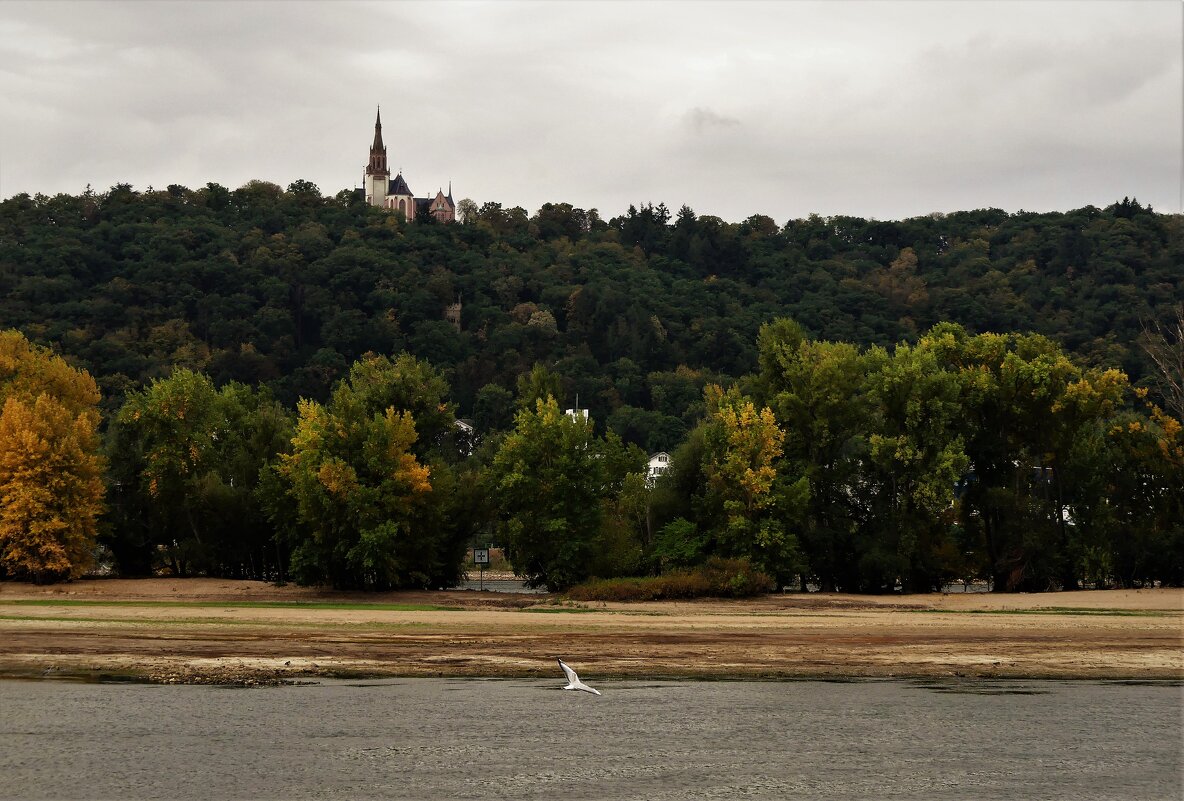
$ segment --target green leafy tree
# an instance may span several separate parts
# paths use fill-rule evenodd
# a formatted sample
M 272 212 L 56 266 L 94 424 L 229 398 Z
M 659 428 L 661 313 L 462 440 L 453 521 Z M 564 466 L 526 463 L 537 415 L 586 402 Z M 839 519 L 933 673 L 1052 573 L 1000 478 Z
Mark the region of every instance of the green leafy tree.
M 702 534 L 694 523 L 684 517 L 678 517 L 663 526 L 657 536 L 653 550 L 661 568 L 672 568 L 687 567 L 702 563 L 706 558 L 710 544 L 706 536 Z
M 559 402 L 563 397 L 562 377 L 551 371 L 541 364 L 536 363 L 529 372 L 521 374 L 517 380 L 517 402 L 520 409 L 533 409 L 538 401 L 552 398 Z
M 1152 586 L 1156 581 L 1177 586 L 1184 581 L 1184 483 L 1184 440 L 1181 423 L 1151 403 L 1145 409 L 1120 407 L 1114 414 L 1096 419 L 1072 452 L 1075 490 L 1070 500 L 1070 514 L 1077 544 L 1080 575 L 1099 586 L 1115 584 L 1124 587 Z M 1093 387 L 1080 387 L 1073 393 L 1086 395 L 1079 402 L 1091 405 L 1108 394 Z M 1136 390 L 1136 395 L 1146 396 L 1146 390 Z
M 808 340 L 800 326 L 791 320 L 778 320 L 761 328 L 759 343 L 760 372 L 755 382 L 757 400 L 769 405 L 785 435 L 779 471 L 784 476 L 782 490 L 786 495 L 789 524 L 797 526 L 799 542 L 811 572 L 825 590 L 859 588 L 857 534 L 867 516 L 862 485 L 872 407 L 866 392 L 866 378 L 876 357 L 862 354 L 851 344 Z
M 129 557 L 124 554 L 124 545 L 130 539 L 150 554 L 158 546 L 165 549 L 169 568 L 183 576 L 204 565 L 206 540 L 199 489 L 205 476 L 219 468 L 216 449 L 219 433 L 228 433 L 218 406 L 218 393 L 208 376 L 181 368 L 167 378 L 157 380 L 141 392 L 130 394 L 117 416 L 110 450 L 117 489 L 118 510 L 122 513 L 116 524 L 125 531 L 123 537 L 110 541 L 113 549 L 126 568 L 131 566 Z M 144 554 L 145 568 L 151 570 L 150 555 Z
M 899 580 L 906 592 L 929 592 L 966 573 L 953 535 L 955 489 L 969 465 L 961 439 L 961 385 L 956 374 L 947 371 L 925 337 L 916 348 L 902 343 L 868 378 L 869 399 L 879 412 L 869 426 L 868 451 L 868 494 L 873 498 L 860 559 L 864 590 L 890 591 Z
M 479 390 L 474 401 L 473 413 L 475 426 L 482 437 L 488 432 L 505 430 L 512 426 L 515 411 L 514 396 L 510 391 L 496 384 L 487 384 Z
M 553 397 L 536 400 L 534 408 L 519 410 L 514 430 L 504 438 L 493 462 L 492 477 L 502 523 L 502 536 L 511 547 L 511 560 L 517 573 L 525 578 L 531 586 L 544 586 L 551 590 L 565 589 L 588 577 L 602 518 L 602 501 L 606 476 L 601 443 L 596 440 L 590 420 L 564 415 Z
M 281 460 L 278 471 L 290 483 L 289 495 L 295 503 L 302 531 L 292 554 L 291 570 L 300 583 L 330 583 L 339 588 L 386 589 L 402 585 L 405 579 L 427 579 L 408 575 L 400 557 L 405 557 L 399 541 L 409 539 L 413 506 L 432 489 L 428 471 L 409 451 L 416 438 L 413 417 L 392 408 L 369 419 L 341 418 L 312 401 L 302 401 L 291 453 Z
M 1112 413 L 1123 394 L 1127 379 L 1118 371 L 1083 371 L 1053 342 L 1039 335 L 968 334 L 959 325 L 938 325 L 928 336 L 935 352 L 961 382 L 965 450 L 971 468 L 960 505 L 962 525 L 981 543 L 984 569 L 997 590 L 1044 590 L 1051 586 L 1074 587 L 1081 551 L 1076 539 L 1081 529 L 1067 525 L 1067 512 L 1082 480 L 1083 448 L 1091 431 Z
M 274 469 L 278 479 L 268 479 L 268 507 L 277 525 L 288 524 L 283 536 L 291 550 L 291 573 L 300 583 L 329 583 L 338 588 L 375 589 L 430 586 L 453 582 L 458 573 L 464 534 L 448 523 L 445 501 L 452 491 L 453 474 L 430 448 L 417 447 L 419 413 L 428 432 L 451 426 L 451 408 L 443 399 L 448 387 L 430 366 L 403 355 L 395 360 L 371 356 L 356 363 L 325 406 L 306 400 L 299 403 L 299 417 L 289 453 L 283 455 Z M 294 515 L 284 511 L 285 501 L 294 504 Z
M 457 220 L 463 224 L 472 224 L 476 223 L 479 217 L 479 209 L 476 203 L 472 200 L 468 198 L 463 198 L 457 204 Z
M 602 479 L 600 493 L 603 510 L 601 528 L 595 544 L 590 573 L 599 577 L 634 575 L 642 571 L 645 554 L 652 538 L 650 528 L 650 498 L 652 491 L 646 479 L 647 454 L 635 445 L 626 443 L 611 430 L 603 439 L 596 442 Z
M 169 377 L 157 380 L 144 390 L 129 394 L 110 429 L 107 440 L 113 503 L 111 527 L 104 540 L 111 548 L 122 573 L 146 574 L 161 566 L 156 560 L 163 556 L 165 566 L 178 575 L 197 573 L 258 578 L 277 576 L 280 569 L 270 529 L 254 494 L 261 468 L 283 450 L 291 436 L 291 416 L 266 393 L 234 382 L 216 390 L 209 376 L 178 368 Z

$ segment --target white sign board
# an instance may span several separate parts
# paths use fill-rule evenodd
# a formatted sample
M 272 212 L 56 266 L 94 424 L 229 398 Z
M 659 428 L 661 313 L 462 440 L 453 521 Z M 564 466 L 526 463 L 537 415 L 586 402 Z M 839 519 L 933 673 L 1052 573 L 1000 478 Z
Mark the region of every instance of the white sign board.
M 489 553 L 488 549 L 474 549 L 474 563 L 480 565 L 485 565 L 489 563 Z

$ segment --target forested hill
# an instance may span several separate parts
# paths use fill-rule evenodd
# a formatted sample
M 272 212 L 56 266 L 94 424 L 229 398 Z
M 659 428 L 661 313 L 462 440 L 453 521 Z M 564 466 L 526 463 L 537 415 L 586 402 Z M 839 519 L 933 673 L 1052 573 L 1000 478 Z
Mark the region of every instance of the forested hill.
M 516 377 L 541 361 L 566 379 L 564 404 L 592 408 L 594 418 L 652 450 L 675 447 L 701 413 L 703 383 L 755 371 L 757 327 L 780 315 L 795 318 L 813 337 L 869 345 L 911 340 L 938 321 L 956 321 L 971 331 L 1032 331 L 1048 335 L 1089 365 L 1121 366 L 1137 384 L 1152 372 L 1137 342 L 1144 321 L 1168 318 L 1172 305 L 1184 299 L 1184 217 L 1158 214 L 1130 200 L 1063 213 L 971 211 L 888 222 L 838 216 L 778 222 L 758 214 L 738 224 L 647 204 L 610 220 L 566 204 L 548 204 L 533 215 L 492 202 L 480 207 L 462 201 L 464 224 L 411 223 L 360 203 L 349 190 L 328 199 L 306 181 L 287 188 L 256 180 L 234 191 L 217 185 L 139 192 L 123 184 L 101 194 L 13 197 L 0 204 L 0 328 L 16 328 L 90 371 L 98 379 L 107 408 L 116 408 L 127 391 L 182 364 L 224 381 L 266 384 L 288 405 L 300 396 L 323 399 L 359 355 L 409 351 L 443 370 L 461 414 L 493 428 L 507 425 Z M 459 297 L 459 322 L 448 316 Z

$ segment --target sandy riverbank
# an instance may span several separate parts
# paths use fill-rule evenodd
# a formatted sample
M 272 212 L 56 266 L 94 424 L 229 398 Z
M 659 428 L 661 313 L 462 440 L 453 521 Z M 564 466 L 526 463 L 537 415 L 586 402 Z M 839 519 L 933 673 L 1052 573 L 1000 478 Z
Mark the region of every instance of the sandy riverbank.
M 556 673 L 553 658 L 561 655 L 588 676 L 761 677 L 955 676 L 1037 678 L 1184 679 L 1184 589 L 1163 589 L 1008 595 L 966 594 L 871 597 L 821 593 L 773 595 L 742 601 L 571 604 L 552 597 L 454 591 L 364 595 L 216 579 L 90 580 L 46 587 L 0 582 L 0 675 L 126 675 L 181 682 L 275 683 L 322 675 L 547 676 Z

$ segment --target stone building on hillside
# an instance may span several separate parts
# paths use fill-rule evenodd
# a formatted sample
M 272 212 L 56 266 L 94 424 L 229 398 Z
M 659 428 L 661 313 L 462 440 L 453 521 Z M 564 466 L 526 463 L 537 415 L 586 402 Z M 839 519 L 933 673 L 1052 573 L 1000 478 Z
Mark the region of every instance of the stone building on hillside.
M 433 198 L 415 198 L 400 170 L 392 180 L 387 159 L 387 149 L 383 142 L 380 109 L 376 118 L 374 137 L 370 152 L 369 162 L 364 169 L 363 186 L 358 192 L 364 194 L 367 203 L 386 209 L 403 213 L 406 219 L 413 220 L 430 214 L 437 222 L 454 223 L 456 207 L 452 197 L 451 181 L 446 195 L 441 187 Z

